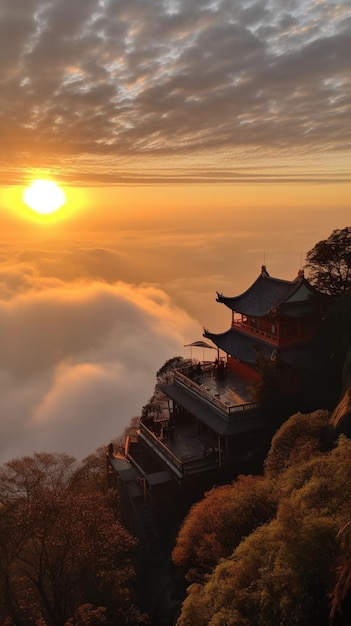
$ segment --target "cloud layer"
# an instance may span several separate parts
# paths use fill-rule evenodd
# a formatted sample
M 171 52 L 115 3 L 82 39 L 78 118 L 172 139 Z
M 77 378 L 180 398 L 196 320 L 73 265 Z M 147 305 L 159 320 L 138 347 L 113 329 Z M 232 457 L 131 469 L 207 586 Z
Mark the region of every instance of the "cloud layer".
M 249 212 L 230 211 L 219 219 L 216 211 L 212 220 L 186 214 L 184 218 L 185 226 L 136 228 L 109 234 L 109 240 L 45 240 L 20 243 L 2 243 L 0 255 L 0 462 L 35 451 L 66 451 L 79 457 L 88 454 L 120 434 L 133 416 L 139 415 L 143 406 L 153 394 L 156 372 L 166 360 L 176 355 L 191 356 L 184 345 L 201 338 L 203 325 L 215 333 L 227 330 L 231 321 L 231 313 L 216 301 L 216 290 L 230 296 L 244 291 L 259 274 L 261 264 L 265 262 L 271 275 L 291 279 L 295 277 L 307 251 L 319 240 L 327 237 L 334 226 L 344 227 L 348 212 L 334 210 L 323 217 L 317 206 L 315 211 L 267 211 L 253 215 Z M 195 358 L 204 358 L 201 352 Z
M 7 263 L 6 271 L 2 276 L 4 286 L 6 280 L 6 299 L 0 299 L 0 390 L 1 394 L 0 417 L 1 428 L 0 449 L 0 462 L 35 451 L 65 451 L 80 458 L 121 434 L 134 415 L 140 415 L 141 409 L 152 394 L 155 382 L 155 373 L 168 358 L 183 352 L 184 338 L 197 336 L 200 327 L 183 311 L 176 307 L 162 290 L 151 287 L 135 286 L 120 282 L 108 284 L 98 281 L 65 283 L 58 278 L 41 278 L 33 266 L 27 265 L 27 285 L 18 285 L 18 277 L 24 266 Z
M 0 10 L 1 118 L 0 125 L 2 158 L 15 183 L 30 156 L 32 167 L 61 163 L 66 178 L 81 182 L 88 180 L 150 180 L 175 177 L 171 165 L 165 170 L 162 158 L 179 156 L 183 170 L 176 175 L 201 179 L 208 170 L 215 179 L 236 179 L 227 158 L 244 165 L 248 155 L 263 156 L 281 151 L 283 155 L 348 151 L 350 140 L 350 90 L 351 8 L 348 0 L 289 0 L 283 3 L 278 0 L 221 0 L 202 2 L 187 0 L 15 0 L 2 0 Z M 197 154 L 196 169 L 186 159 Z M 97 163 L 97 155 L 106 159 Z M 82 161 L 77 168 L 77 154 Z M 217 163 L 213 170 L 214 151 Z

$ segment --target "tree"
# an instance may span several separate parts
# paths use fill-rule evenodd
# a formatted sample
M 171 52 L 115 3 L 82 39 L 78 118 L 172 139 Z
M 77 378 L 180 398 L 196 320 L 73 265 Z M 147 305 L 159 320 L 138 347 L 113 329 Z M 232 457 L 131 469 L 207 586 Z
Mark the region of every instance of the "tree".
M 292 466 L 298 466 L 303 462 L 308 460 L 315 455 L 321 454 L 325 447 L 326 431 L 329 415 L 327 411 L 318 410 L 309 414 L 297 413 L 290 417 L 279 429 L 272 439 L 271 445 L 265 463 L 265 475 L 271 478 L 278 477 L 288 468 Z
M 316 432 L 311 432 L 312 446 L 307 445 L 299 461 L 284 468 L 280 461 L 276 469 L 276 476 L 266 483 L 279 499 L 275 517 L 255 527 L 242 537 L 232 553 L 219 559 L 217 564 L 201 583 L 194 583 L 189 588 L 176 626 L 270 626 L 274 624 L 293 624 L 297 626 L 308 626 L 315 623 L 324 626 L 350 623 L 351 577 L 351 467 L 350 463 L 351 441 L 341 436 L 335 449 L 322 453 L 316 449 L 314 443 Z M 290 450 L 288 437 L 284 437 L 285 452 L 292 457 L 294 427 L 290 433 Z M 233 517 L 233 528 L 240 523 L 240 519 Z M 345 620 L 338 622 L 335 618 L 344 615 Z M 316 423 L 311 431 L 318 430 Z
M 27 457 L 9 462 L 0 471 L 1 485 L 5 495 L 0 511 L 0 622 L 23 626 L 29 624 L 44 624 L 48 626 L 64 626 L 69 623 L 92 624 L 137 624 L 142 623 L 143 617 L 132 601 L 132 583 L 134 575 L 133 559 L 137 543 L 123 527 L 116 516 L 114 494 L 102 491 L 96 478 L 96 470 L 84 472 L 88 481 L 91 473 L 90 490 L 85 484 L 82 490 L 82 475 L 76 461 L 67 455 L 47 454 L 37 454 L 32 457 Z
M 29 499 L 36 496 L 38 492 L 44 489 L 67 488 L 74 475 L 77 468 L 77 463 L 75 458 L 64 453 L 50 454 L 41 452 L 28 456 L 11 460 L 0 468 L 0 502 L 5 505 L 13 504 L 16 500 L 20 500 L 24 498 Z
M 331 397 L 335 398 L 330 408 L 334 407 L 340 396 L 341 388 L 341 384 L 347 385 L 347 372 L 345 368 L 348 367 L 347 355 L 351 347 L 351 289 L 349 291 L 335 299 L 328 312 L 317 336 L 316 355 L 316 359 L 319 371 L 323 368 L 326 376 L 324 381 L 321 381 L 320 390 L 320 395 L 324 395 L 326 387 L 328 387 L 332 390 Z
M 165 395 L 160 388 L 161 384 L 169 383 L 173 381 L 174 374 L 174 370 L 190 364 L 191 361 L 180 356 L 175 356 L 165 362 L 161 368 L 156 372 L 156 383 L 153 394 L 146 405 L 142 409 L 141 420 L 146 421 L 152 416 L 162 412 L 162 405 L 168 404 L 169 400 Z
M 309 273 L 309 277 L 312 283 L 321 291 L 333 295 L 339 295 L 347 292 L 351 286 L 351 227 L 349 226 L 342 229 L 335 229 L 326 240 L 319 241 L 307 254 L 306 258 L 307 262 L 306 267 Z
M 186 578 L 188 582 L 202 582 L 205 576 L 210 573 L 220 558 L 230 555 L 235 547 L 239 544 L 243 536 L 250 534 L 255 528 L 271 519 L 275 515 L 276 507 L 275 495 L 268 480 L 264 481 L 261 477 L 247 476 L 240 476 L 234 483 L 211 489 L 200 502 L 193 505 L 179 532 L 172 557 L 174 563 L 186 569 Z
M 71 478 L 70 484 L 71 488 L 81 493 L 100 492 L 105 494 L 108 489 L 108 482 L 106 479 L 106 466 L 107 462 L 106 457 L 107 446 L 102 446 L 83 459 Z M 114 449 L 117 449 L 118 442 L 114 441 Z M 115 500 L 118 505 L 118 493 L 116 492 Z

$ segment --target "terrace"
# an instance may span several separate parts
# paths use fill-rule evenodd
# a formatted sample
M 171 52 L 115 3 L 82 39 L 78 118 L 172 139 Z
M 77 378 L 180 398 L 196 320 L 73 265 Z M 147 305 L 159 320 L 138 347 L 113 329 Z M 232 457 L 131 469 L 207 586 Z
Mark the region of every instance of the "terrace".
M 226 372 L 224 363 L 215 371 L 214 363 L 204 362 L 181 370 L 175 370 L 172 384 L 160 385 L 163 392 L 173 400 L 173 410 L 169 408 L 167 401 L 158 415 L 152 420 L 141 422 L 140 426 L 139 437 L 154 454 L 180 479 L 192 474 L 219 468 L 233 463 L 233 456 L 228 451 L 228 439 L 233 435 L 242 435 L 260 426 L 261 421 L 257 414 L 257 403 L 251 401 L 248 383 L 231 372 Z M 247 448 L 241 450 L 239 445 L 235 451 L 235 462 L 243 461 L 250 452 Z
M 221 360 L 216 368 L 216 363 L 210 362 L 205 362 L 179 370 L 174 371 L 174 377 L 173 384 L 188 391 L 195 396 L 218 412 L 222 413 L 223 419 L 229 419 L 239 412 L 246 411 L 252 411 L 253 408 L 257 408 L 257 403 L 253 402 L 251 396 L 252 395 L 247 381 L 232 372 L 227 370 L 225 362 Z

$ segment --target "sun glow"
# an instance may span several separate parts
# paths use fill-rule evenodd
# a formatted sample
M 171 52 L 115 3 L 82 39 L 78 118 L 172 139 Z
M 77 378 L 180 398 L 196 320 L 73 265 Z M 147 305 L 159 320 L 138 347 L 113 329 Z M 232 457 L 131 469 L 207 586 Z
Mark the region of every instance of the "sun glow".
M 64 191 L 53 181 L 49 180 L 34 180 L 31 185 L 24 190 L 23 196 L 23 200 L 26 205 L 37 213 L 43 215 L 48 215 L 54 213 L 66 203 L 66 199 Z

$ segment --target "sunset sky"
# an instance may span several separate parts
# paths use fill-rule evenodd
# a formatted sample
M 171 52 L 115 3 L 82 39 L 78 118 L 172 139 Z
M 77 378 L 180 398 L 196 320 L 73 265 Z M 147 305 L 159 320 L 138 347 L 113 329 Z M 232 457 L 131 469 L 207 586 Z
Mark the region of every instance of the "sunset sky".
M 223 332 L 229 327 L 230 313 L 215 302 L 216 290 L 234 296 L 250 286 L 264 261 L 271 275 L 293 280 L 309 249 L 336 229 L 350 225 L 351 195 L 351 5 L 349 0 L 211 0 L 0 0 L 0 231 L 1 235 L 0 294 L 0 462 L 35 451 L 66 451 L 80 458 L 117 436 L 152 395 L 156 372 L 165 360 L 177 354 L 190 355 L 184 344 L 202 338 L 202 326 Z M 52 215 L 40 216 L 23 204 L 22 193 L 37 178 L 55 180 L 66 192 L 67 204 Z

